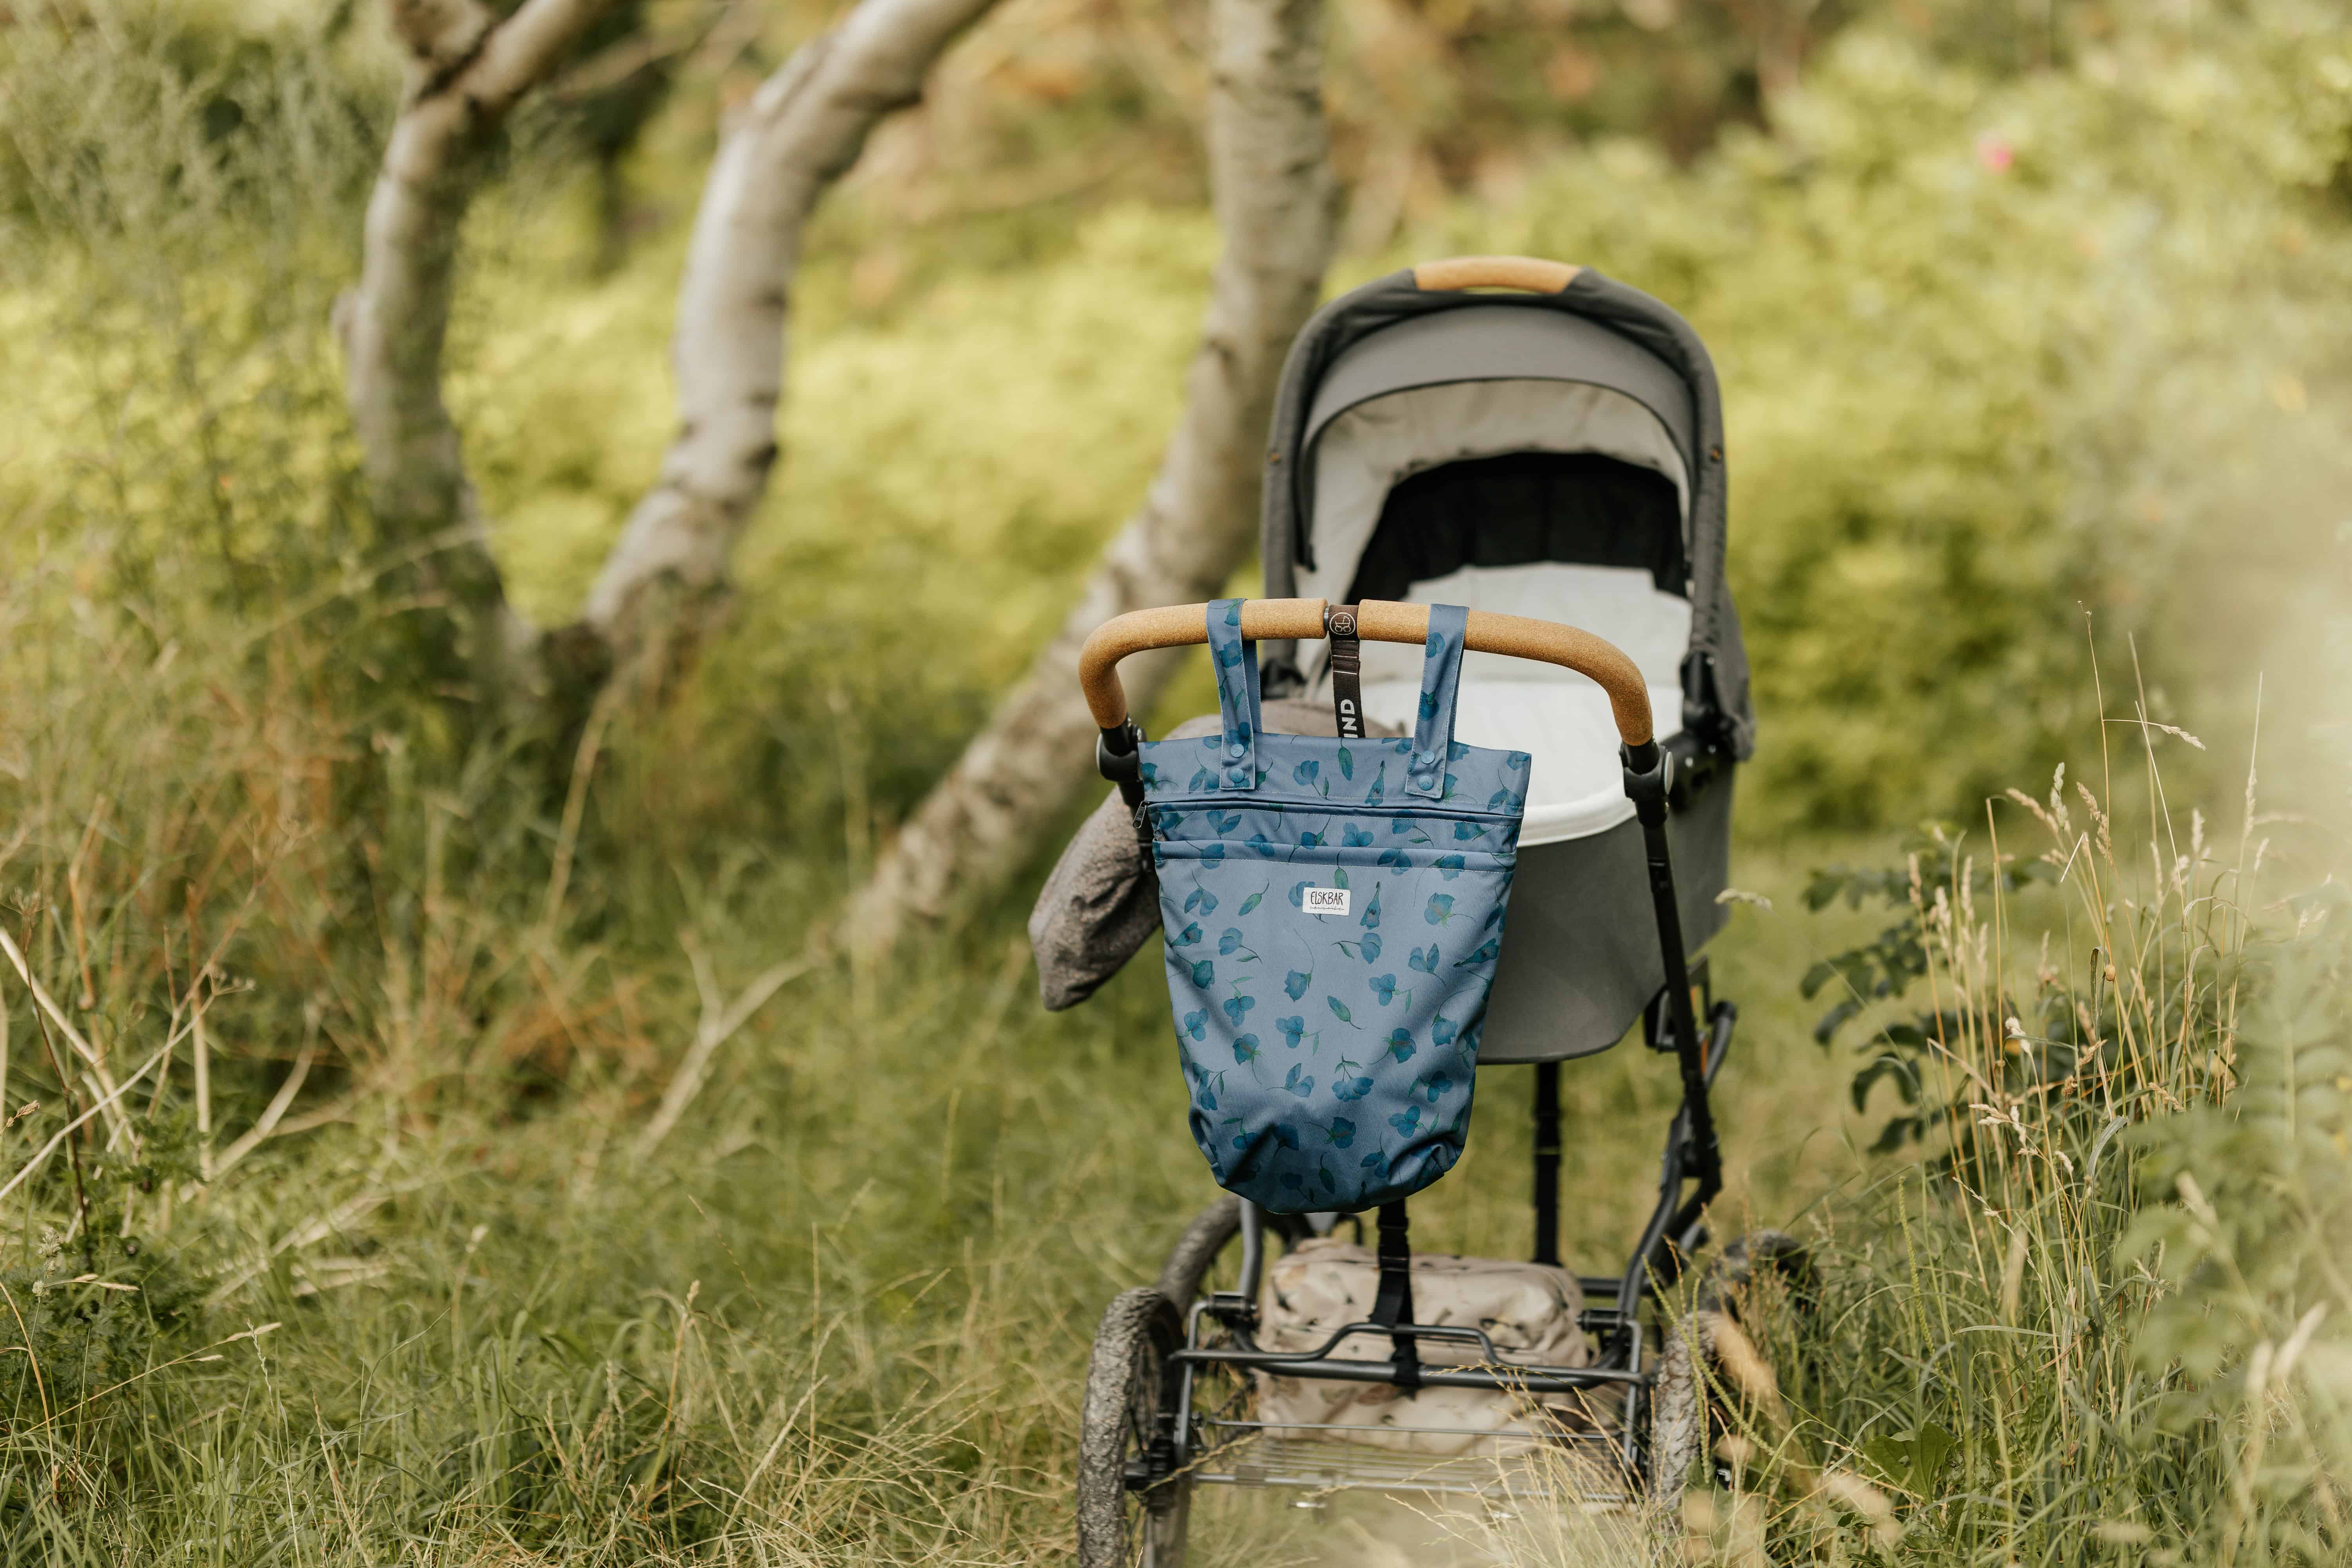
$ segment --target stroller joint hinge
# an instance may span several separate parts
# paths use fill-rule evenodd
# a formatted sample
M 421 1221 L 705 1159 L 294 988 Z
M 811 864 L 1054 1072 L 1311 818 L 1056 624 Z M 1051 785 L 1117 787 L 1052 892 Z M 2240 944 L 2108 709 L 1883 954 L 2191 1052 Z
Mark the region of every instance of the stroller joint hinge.
M 1624 791 L 1635 807 L 1637 817 L 1646 826 L 1657 826 L 1666 820 L 1668 795 L 1674 788 L 1675 752 L 1662 747 L 1654 740 L 1638 746 L 1621 746 Z

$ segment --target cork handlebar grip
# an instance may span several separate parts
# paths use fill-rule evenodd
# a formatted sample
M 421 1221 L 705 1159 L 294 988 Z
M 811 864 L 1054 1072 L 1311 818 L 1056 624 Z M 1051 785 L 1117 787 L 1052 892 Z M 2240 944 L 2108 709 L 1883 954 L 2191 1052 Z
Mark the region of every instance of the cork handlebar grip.
M 1653 721 L 1645 679 L 1631 658 L 1604 639 L 1577 628 L 1537 619 L 1472 610 L 1467 616 L 1465 645 L 1471 650 L 1548 662 L 1583 674 L 1601 686 L 1608 697 L 1621 737 L 1628 746 L 1640 746 L 1653 739 Z M 1111 619 L 1090 635 L 1080 654 L 1080 684 L 1090 710 L 1100 729 L 1116 730 L 1129 719 L 1127 700 L 1116 669 L 1121 658 L 1148 649 L 1197 645 L 1206 642 L 1206 605 L 1197 604 L 1132 612 Z M 1325 600 L 1245 600 L 1240 630 L 1249 639 L 1312 640 L 1325 636 Z M 1428 605 L 1367 600 L 1357 607 L 1359 635 L 1367 639 L 1420 646 L 1427 638 Z
M 1416 286 L 1423 291 L 1454 291 L 1476 288 L 1505 288 L 1537 293 L 1556 293 L 1566 289 L 1582 269 L 1577 266 L 1542 258 L 1506 256 L 1471 256 L 1423 262 L 1412 268 Z
M 1646 681 L 1635 662 L 1616 646 L 1590 632 L 1557 623 L 1473 609 L 1467 615 L 1465 641 L 1470 650 L 1549 663 L 1584 675 L 1603 688 L 1622 739 L 1628 746 L 1640 746 L 1653 740 L 1653 718 Z M 1422 644 L 1427 637 L 1429 605 L 1368 600 L 1358 606 L 1359 633 L 1367 639 L 1412 644 Z
M 1113 730 L 1127 721 L 1129 708 L 1116 668 L 1120 660 L 1132 654 L 1157 648 L 1200 645 L 1207 642 L 1206 604 L 1191 604 L 1129 612 L 1115 617 L 1097 628 L 1083 646 L 1079 659 L 1081 689 L 1098 727 Z M 1326 601 L 1319 599 L 1252 599 L 1243 605 L 1241 629 L 1244 638 L 1254 640 L 1310 640 L 1325 637 Z

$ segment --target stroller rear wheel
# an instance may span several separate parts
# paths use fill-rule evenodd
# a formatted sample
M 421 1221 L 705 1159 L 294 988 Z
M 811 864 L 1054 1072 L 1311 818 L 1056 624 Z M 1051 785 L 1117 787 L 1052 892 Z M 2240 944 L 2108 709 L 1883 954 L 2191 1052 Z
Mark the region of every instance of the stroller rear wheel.
M 1673 1324 L 1665 1340 L 1652 1396 L 1651 1496 L 1664 1512 L 1679 1508 L 1694 1463 L 1706 1455 L 1717 1485 L 1729 1485 L 1735 1468 L 1727 1458 L 1722 1440 L 1760 1424 L 1768 1427 L 1779 1422 L 1777 1379 L 1763 1344 L 1767 1290 L 1800 1312 L 1811 1310 L 1813 1277 L 1810 1256 L 1801 1243 L 1781 1232 L 1761 1231 L 1741 1237 L 1726 1247 L 1702 1276 L 1692 1311 Z
M 1212 1202 L 1194 1217 L 1171 1251 L 1157 1281 L 1160 1291 L 1183 1314 L 1202 1293 L 1219 1256 L 1242 1228 L 1241 1199 L 1229 1194 Z M 1307 1216 L 1267 1215 L 1264 1216 L 1266 1231 L 1277 1238 L 1286 1251 L 1317 1232 Z
M 1178 1366 L 1171 1358 L 1182 1343 L 1182 1331 L 1176 1307 L 1154 1287 L 1125 1290 L 1108 1308 L 1095 1339 L 1082 1408 L 1076 1498 L 1079 1568 L 1176 1568 L 1183 1560 L 1192 1483 L 1174 1463 Z

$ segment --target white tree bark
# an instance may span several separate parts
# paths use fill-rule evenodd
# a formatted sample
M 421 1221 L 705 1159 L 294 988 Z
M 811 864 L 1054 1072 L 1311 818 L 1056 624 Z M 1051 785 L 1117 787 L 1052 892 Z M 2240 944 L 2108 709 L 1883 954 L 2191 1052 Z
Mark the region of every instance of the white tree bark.
M 612 0 L 528 0 L 503 21 L 476 0 L 387 0 L 392 27 L 409 56 L 402 103 L 365 214 L 362 279 L 337 304 L 335 326 L 346 357 L 346 395 L 362 447 L 363 468 L 379 517 L 401 543 L 442 542 L 425 560 L 432 577 L 476 623 L 472 662 L 501 685 L 510 679 L 527 631 L 506 604 L 453 421 L 442 398 L 441 372 L 457 242 L 489 134 L 520 99 L 551 74 L 569 46 Z
M 804 223 L 823 191 L 855 163 L 874 126 L 892 111 L 916 102 L 932 62 L 995 0 L 863 0 L 838 27 L 802 47 L 761 87 L 722 142 L 706 186 L 689 249 L 672 349 L 681 418 L 657 482 L 635 507 L 585 602 L 581 626 L 625 675 L 688 647 L 724 603 L 729 556 L 761 500 L 778 451 L 777 412 L 783 389 L 788 309 Z
M 1136 608 L 1208 598 L 1222 587 L 1255 542 L 1264 446 L 1281 364 L 1291 340 L 1313 311 L 1334 243 L 1338 200 L 1321 100 L 1320 0 L 1212 0 L 1214 47 L 1207 136 L 1213 205 L 1224 236 L 1199 347 L 1187 374 L 1187 405 L 1142 506 L 1112 542 L 1063 626 L 949 773 L 911 817 L 851 908 L 850 938 L 869 953 L 890 946 L 909 919 L 937 917 L 957 892 L 1003 876 L 1089 778 L 1096 730 L 1076 685 L 1077 654 L 1087 634 L 1110 616 Z M 1146 710 L 1170 673 L 1171 655 L 1130 661 L 1121 673 L 1137 710 Z

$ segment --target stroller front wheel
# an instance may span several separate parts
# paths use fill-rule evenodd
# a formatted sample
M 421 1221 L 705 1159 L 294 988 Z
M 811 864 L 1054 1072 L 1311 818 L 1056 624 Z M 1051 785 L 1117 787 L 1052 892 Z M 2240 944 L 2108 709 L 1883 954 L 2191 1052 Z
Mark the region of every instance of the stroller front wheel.
M 1184 1555 L 1192 1481 L 1176 1466 L 1175 1425 L 1180 1369 L 1171 1357 L 1183 1342 L 1177 1308 L 1155 1288 L 1125 1290 L 1108 1308 L 1096 1335 L 1082 1407 L 1076 1494 L 1078 1568 L 1179 1568 Z
M 1669 1326 L 1651 1398 L 1651 1497 L 1664 1516 L 1677 1514 L 1695 1465 L 1704 1459 L 1717 1486 L 1733 1487 L 1739 1467 L 1727 1458 L 1720 1447 L 1725 1436 L 1752 1436 L 1759 1424 L 1772 1426 L 1778 1380 L 1764 1350 L 1766 1319 L 1776 1308 L 1809 1315 L 1813 1301 L 1814 1268 L 1803 1245 L 1783 1233 L 1764 1230 L 1741 1237 L 1727 1247 L 1702 1277 L 1690 1311 Z M 1727 1328 L 1737 1333 L 1753 1365 L 1727 1364 L 1720 1342 Z

